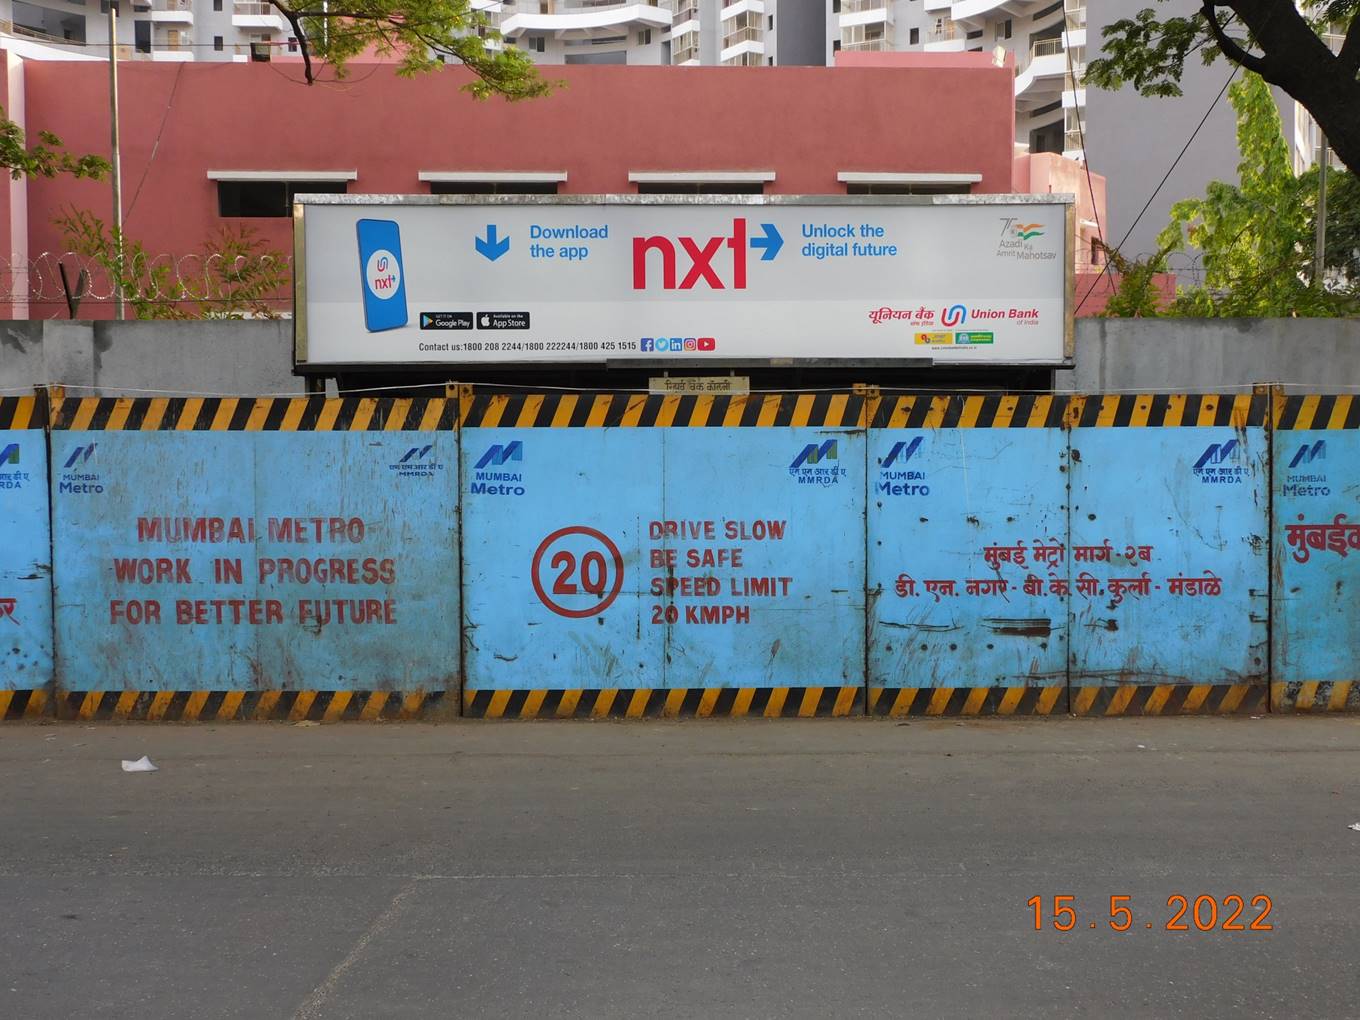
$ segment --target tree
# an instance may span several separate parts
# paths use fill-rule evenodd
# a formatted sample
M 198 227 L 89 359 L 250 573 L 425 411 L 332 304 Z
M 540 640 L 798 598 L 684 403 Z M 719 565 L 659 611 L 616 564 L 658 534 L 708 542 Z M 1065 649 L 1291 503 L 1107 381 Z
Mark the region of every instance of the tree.
M 327 63 L 339 79 L 345 76 L 348 61 L 369 49 L 381 55 L 399 55 L 398 74 L 409 76 L 438 67 L 450 56 L 465 65 L 476 78 L 467 88 L 478 99 L 498 95 L 514 100 L 543 96 L 553 85 L 540 77 L 526 53 L 514 47 L 494 48 L 487 45 L 500 37 L 484 10 L 473 7 L 471 0 L 269 0 L 293 29 L 301 54 L 307 83 L 316 81 L 314 58 Z
M 1089 63 L 1085 80 L 1102 88 L 1116 89 L 1128 81 L 1143 95 L 1173 96 L 1182 94 L 1179 85 L 1186 59 L 1198 51 L 1207 65 L 1220 55 L 1281 88 L 1307 108 L 1322 129 L 1339 158 L 1354 171 L 1360 172 L 1360 76 L 1360 0 L 1292 0 L 1200 0 L 1199 9 L 1190 15 L 1159 18 L 1159 10 L 1146 7 L 1131 18 L 1118 20 L 1103 30 L 1105 56 Z M 1345 34 L 1339 52 L 1334 54 L 1319 34 L 1326 26 L 1338 27 Z M 1158 4 L 1188 2 L 1184 0 L 1157 0 Z
M 64 231 L 66 248 L 92 262 L 104 272 L 110 294 L 121 292 L 138 319 L 217 319 L 278 318 L 275 305 L 288 299 L 290 274 L 286 257 L 281 251 L 266 249 L 250 227 L 222 228 L 204 243 L 202 254 L 190 257 L 195 271 L 188 272 L 184 261 L 149 257 L 141 243 L 126 238 L 87 211 L 71 208 L 55 220 Z
M 1325 242 L 1324 265 L 1344 282 L 1360 288 L 1360 176 L 1338 169 L 1329 169 L 1326 182 L 1327 194 L 1327 224 Z M 1300 179 L 1302 190 L 1310 196 L 1317 196 L 1319 168 L 1313 166 Z M 1311 263 L 1316 244 L 1315 223 L 1315 206 L 1310 206 L 1310 220 L 1307 244 L 1307 256 Z
M 1181 200 L 1172 206 L 1170 223 L 1158 237 L 1159 254 L 1155 264 L 1163 265 L 1168 253 L 1188 246 L 1200 249 L 1204 275 L 1199 285 L 1180 289 L 1166 314 L 1211 317 L 1333 316 L 1357 312 L 1356 294 L 1310 286 L 1312 236 L 1316 181 L 1294 175 L 1279 116 L 1270 88 L 1257 76 L 1250 73 L 1228 90 L 1237 118 L 1237 138 L 1241 159 L 1238 166 L 1239 183 L 1210 182 L 1203 197 Z M 1126 275 L 1112 304 L 1117 308 L 1134 307 L 1147 314 L 1139 273 Z
M 109 162 L 93 155 L 75 156 L 66 151 L 60 138 L 50 132 L 39 131 L 39 145 L 27 147 L 23 130 L 5 114 L 4 108 L 0 106 L 0 167 L 7 169 L 13 179 L 18 180 L 25 176 L 39 176 L 51 178 L 61 174 L 98 179 L 111 169 Z
M 1167 256 L 1171 253 L 1165 248 L 1142 259 L 1130 261 L 1115 248 L 1098 241 L 1098 245 L 1104 252 L 1108 263 L 1118 275 L 1116 289 L 1099 315 L 1109 318 L 1142 317 L 1156 317 L 1162 314 L 1163 293 L 1157 285 L 1156 277 L 1167 272 Z

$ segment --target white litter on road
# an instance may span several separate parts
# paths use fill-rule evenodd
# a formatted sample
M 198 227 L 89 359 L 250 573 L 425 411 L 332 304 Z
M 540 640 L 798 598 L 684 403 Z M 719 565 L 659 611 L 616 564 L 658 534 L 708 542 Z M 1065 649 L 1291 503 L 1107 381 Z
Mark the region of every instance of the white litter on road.
M 129 773 L 150 772 L 158 771 L 158 767 L 152 763 L 148 756 L 144 756 L 134 761 L 122 760 L 121 763 L 122 770 Z
M 1356 831 L 1360 831 L 1360 823 L 1353 823 L 1347 827 L 1350 829 Z

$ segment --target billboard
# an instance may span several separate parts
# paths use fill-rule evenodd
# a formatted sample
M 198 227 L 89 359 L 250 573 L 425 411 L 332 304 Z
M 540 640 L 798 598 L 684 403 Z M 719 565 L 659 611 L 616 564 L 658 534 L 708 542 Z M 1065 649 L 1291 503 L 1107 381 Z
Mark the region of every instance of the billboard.
M 913 359 L 946 364 L 1060 364 L 1071 353 L 1071 196 L 750 197 L 592 196 L 499 198 L 313 195 L 295 206 L 296 358 L 299 368 L 402 364 L 647 361 L 657 365 L 769 359 Z

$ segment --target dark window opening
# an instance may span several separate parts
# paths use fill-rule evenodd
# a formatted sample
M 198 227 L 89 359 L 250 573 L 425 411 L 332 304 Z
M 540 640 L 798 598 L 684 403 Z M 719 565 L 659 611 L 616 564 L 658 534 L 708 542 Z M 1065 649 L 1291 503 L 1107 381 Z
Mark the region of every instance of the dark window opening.
M 140 53 L 151 53 L 151 21 L 134 21 L 134 51 Z
M 429 182 L 430 193 L 434 195 L 515 194 L 536 194 L 553 195 L 558 193 L 559 183 L 554 181 L 540 182 L 500 182 L 484 181 L 440 182 Z
M 909 32 L 909 45 L 915 45 L 919 44 L 920 38 L 920 33 L 918 28 L 911 28 Z
M 846 184 L 846 194 L 851 195 L 931 195 L 954 194 L 971 194 L 970 184 L 926 184 L 892 183 L 867 184 L 862 183 Z
M 1050 15 L 1063 9 L 1064 5 L 1064 0 L 1059 0 L 1059 2 L 1053 4 L 1037 12 L 1032 16 L 1034 21 L 1038 21 Z
M 214 51 L 221 52 L 224 48 L 224 41 L 222 36 L 213 36 L 213 47 Z
M 1030 153 L 1044 152 L 1061 154 L 1063 150 L 1064 136 L 1064 122 L 1060 120 L 1035 129 L 1030 132 Z
M 343 194 L 347 192 L 348 182 L 314 181 L 218 181 L 219 215 L 223 217 L 287 217 L 292 215 L 293 200 L 298 194 L 321 193 Z
M 680 195 L 729 194 L 764 194 L 764 182 L 746 182 L 740 183 L 730 182 L 728 183 L 637 183 L 637 194 Z

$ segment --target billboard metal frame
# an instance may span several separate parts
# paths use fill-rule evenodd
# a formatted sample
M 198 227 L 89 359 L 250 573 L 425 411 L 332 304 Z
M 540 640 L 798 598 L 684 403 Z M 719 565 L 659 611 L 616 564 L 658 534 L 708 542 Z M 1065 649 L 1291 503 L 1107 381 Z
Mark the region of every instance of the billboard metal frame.
M 306 309 L 306 268 L 305 215 L 307 206 L 723 206 L 770 207 L 822 206 L 845 207 L 1066 205 L 1062 253 L 1065 269 L 1063 359 L 1047 367 L 1072 367 L 1074 355 L 1075 270 L 1072 245 L 1076 222 L 1075 195 L 1068 193 L 1020 194 L 876 195 L 761 195 L 739 194 L 674 195 L 607 194 L 599 195 L 436 195 L 320 193 L 296 195 L 293 211 L 294 241 L 294 373 L 301 375 L 331 375 L 338 372 L 453 369 L 458 363 L 441 362 L 347 363 L 314 364 L 308 361 L 308 327 Z M 744 365 L 776 367 L 854 367 L 883 359 L 774 358 L 767 361 L 742 360 Z M 597 361 L 583 359 L 570 364 L 619 367 L 618 359 L 600 357 Z M 912 359 L 911 364 L 926 367 L 930 359 Z M 991 362 L 988 368 L 1022 363 Z M 501 362 L 498 367 L 513 369 L 521 366 Z M 531 367 L 541 368 L 552 363 L 536 362 Z M 1035 363 L 1023 363 L 1024 367 L 1036 367 Z M 673 368 L 683 367 L 678 363 L 668 363 Z

